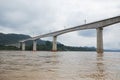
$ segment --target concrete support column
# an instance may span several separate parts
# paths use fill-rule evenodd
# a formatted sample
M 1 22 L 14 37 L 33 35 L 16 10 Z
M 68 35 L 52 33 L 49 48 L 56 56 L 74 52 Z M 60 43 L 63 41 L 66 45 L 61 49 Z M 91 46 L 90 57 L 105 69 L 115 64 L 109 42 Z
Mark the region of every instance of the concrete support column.
M 33 42 L 33 51 L 36 51 L 37 49 L 37 41 L 35 39 Z
M 52 51 L 57 51 L 57 36 L 53 36 L 53 44 Z
M 25 49 L 25 42 L 22 42 L 22 51 L 26 50 Z
M 97 28 L 97 53 L 103 53 L 103 28 L 101 27 L 99 28 Z
M 21 44 L 22 43 L 18 42 L 17 47 L 20 49 Z

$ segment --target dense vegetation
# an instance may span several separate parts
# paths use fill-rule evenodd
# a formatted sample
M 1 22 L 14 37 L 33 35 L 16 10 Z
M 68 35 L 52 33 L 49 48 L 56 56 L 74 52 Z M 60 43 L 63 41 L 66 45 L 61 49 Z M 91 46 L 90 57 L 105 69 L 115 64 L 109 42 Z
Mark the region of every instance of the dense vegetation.
M 0 45 L 0 50 L 20 50 L 20 49 L 14 46 L 6 46 Z
M 0 50 L 20 50 L 20 49 L 10 44 L 15 44 L 19 42 L 17 41 L 21 41 L 19 40 L 30 38 L 30 36 L 29 35 L 17 34 L 6 34 L 0 33 Z M 97 50 L 93 47 L 76 47 L 66 46 L 60 43 L 57 44 L 58 51 L 94 51 Z M 51 51 L 52 49 L 52 42 L 49 41 L 37 40 L 37 44 L 38 42 L 37 46 L 37 50 L 39 50 L 42 51 L 40 50 L 45 51 Z M 26 50 L 32 50 L 32 41 L 28 41 L 26 45 Z
M 62 44 L 57 44 L 57 50 L 60 51 L 95 51 L 97 49 L 93 47 L 76 47 L 66 46 Z M 45 44 L 39 45 L 37 45 L 37 50 L 42 51 L 51 51 L 52 49 L 52 42 L 48 41 L 46 41 Z M 33 46 L 31 45 L 27 46 L 26 45 L 26 50 L 32 50 L 33 48 Z
M 5 45 L 17 43 L 19 40 L 30 38 L 30 36 L 21 34 L 6 34 L 0 33 L 0 45 Z

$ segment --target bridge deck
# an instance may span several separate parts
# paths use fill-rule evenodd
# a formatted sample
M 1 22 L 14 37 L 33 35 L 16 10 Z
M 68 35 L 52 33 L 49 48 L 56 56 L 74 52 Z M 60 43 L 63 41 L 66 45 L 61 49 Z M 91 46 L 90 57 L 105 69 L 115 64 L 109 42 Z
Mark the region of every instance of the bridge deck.
M 30 40 L 34 40 L 45 37 L 56 36 L 66 33 L 74 31 L 82 30 L 87 29 L 95 29 L 101 27 L 105 27 L 113 24 L 118 23 L 120 22 L 120 16 L 115 16 L 117 17 L 114 17 L 102 20 L 90 23 L 82 25 L 81 25 L 74 27 L 66 29 L 53 32 L 41 35 L 27 39 L 19 41 L 22 42 L 24 42 Z

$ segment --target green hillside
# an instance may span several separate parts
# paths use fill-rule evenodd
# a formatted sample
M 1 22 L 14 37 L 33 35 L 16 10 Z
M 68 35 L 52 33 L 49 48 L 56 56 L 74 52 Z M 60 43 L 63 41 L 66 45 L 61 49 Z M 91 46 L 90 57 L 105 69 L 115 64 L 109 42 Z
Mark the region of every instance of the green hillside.
M 20 50 L 20 49 L 12 45 L 17 43 L 21 40 L 26 39 L 31 37 L 32 36 L 21 34 L 6 34 L 0 33 L 0 50 Z M 60 43 L 57 44 L 58 48 L 58 51 L 95 51 L 96 49 L 97 48 L 91 47 L 76 47 L 66 46 Z M 37 40 L 37 50 L 39 50 L 42 51 L 40 50 L 45 51 L 51 51 L 52 49 L 52 42 L 48 41 L 40 40 L 41 39 Z M 27 43 L 26 41 L 26 50 L 32 50 L 32 41 L 28 41 Z

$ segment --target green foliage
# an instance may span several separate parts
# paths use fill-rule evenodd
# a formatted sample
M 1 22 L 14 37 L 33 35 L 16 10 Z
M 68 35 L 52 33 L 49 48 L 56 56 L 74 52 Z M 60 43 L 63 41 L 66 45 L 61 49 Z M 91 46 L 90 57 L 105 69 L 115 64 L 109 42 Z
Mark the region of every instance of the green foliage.
M 0 45 L 4 45 L 13 44 L 19 42 L 19 40 L 21 40 L 26 39 L 31 37 L 27 35 L 17 34 L 6 34 L 0 33 Z
M 21 50 L 21 48 L 19 49 L 17 47 L 11 46 L 4 46 L 6 45 L 15 44 L 13 43 L 18 43 L 19 39 L 20 40 L 26 39 L 31 37 L 29 35 L 17 34 L 6 34 L 0 33 L 0 46 L 1 44 L 0 49 L 1 50 Z M 97 50 L 93 47 L 76 47 L 66 46 L 62 44 L 58 43 L 57 46 L 57 50 L 60 51 L 94 51 Z M 51 51 L 52 49 L 52 42 L 49 41 L 37 40 L 37 50 L 44 51 Z M 26 50 L 32 50 L 33 49 L 32 44 L 33 46 L 32 42 L 33 43 L 32 41 L 28 41 L 27 43 L 26 41 Z
M 62 44 L 57 44 L 57 47 L 58 51 L 94 51 L 97 50 L 93 47 L 75 47 L 65 46 Z M 52 43 L 50 41 L 46 41 L 45 45 L 37 45 L 37 50 L 40 51 L 51 51 L 52 49 Z M 21 50 L 21 47 L 20 49 L 16 47 L 12 46 L 6 46 L 0 45 L 0 50 Z M 30 46 L 26 46 L 26 50 L 32 51 L 33 49 L 33 45 L 28 45 Z
M 97 49 L 93 47 L 76 47 L 66 46 L 62 44 L 57 44 L 57 50 L 60 51 L 95 51 Z M 47 42 L 43 45 L 37 45 L 37 50 L 40 51 L 51 51 L 52 49 L 52 42 L 48 41 L 45 41 Z M 31 46 L 26 46 L 26 50 L 33 50 L 33 45 L 29 45 Z
M 21 50 L 19 48 L 12 46 L 4 46 L 0 45 L 0 50 Z

